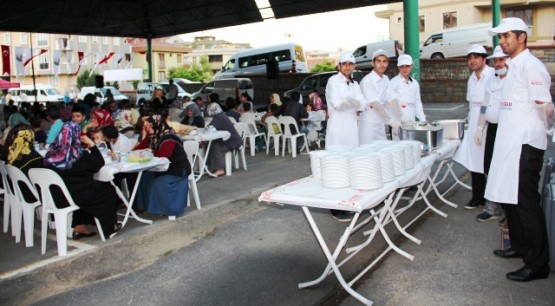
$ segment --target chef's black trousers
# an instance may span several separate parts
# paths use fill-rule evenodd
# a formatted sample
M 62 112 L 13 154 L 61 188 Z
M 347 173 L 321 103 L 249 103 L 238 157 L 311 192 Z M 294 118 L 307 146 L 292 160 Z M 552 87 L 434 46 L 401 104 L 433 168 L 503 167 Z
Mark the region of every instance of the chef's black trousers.
M 491 163 L 493 152 L 496 134 L 498 125 L 493 123 L 488 123 L 486 133 L 484 156 L 484 173 L 487 175 L 489 172 L 489 170 Z

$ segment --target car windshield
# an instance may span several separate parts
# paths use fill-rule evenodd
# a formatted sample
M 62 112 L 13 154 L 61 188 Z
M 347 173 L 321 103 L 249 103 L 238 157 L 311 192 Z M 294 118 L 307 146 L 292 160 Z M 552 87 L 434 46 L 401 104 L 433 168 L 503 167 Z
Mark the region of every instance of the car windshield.
M 59 95 L 59 93 L 56 89 L 52 88 L 48 89 L 45 89 L 46 93 L 49 95 Z

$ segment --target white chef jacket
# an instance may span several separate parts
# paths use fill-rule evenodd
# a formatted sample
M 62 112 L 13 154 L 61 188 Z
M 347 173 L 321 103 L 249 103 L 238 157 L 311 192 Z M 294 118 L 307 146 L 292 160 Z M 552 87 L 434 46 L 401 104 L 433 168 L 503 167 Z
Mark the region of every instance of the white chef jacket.
M 364 99 L 359 84 L 355 81 L 349 80 L 339 72 L 331 77 L 330 77 L 326 86 L 326 98 L 329 116 L 327 123 L 326 136 L 326 146 L 342 145 L 351 148 L 358 148 L 359 142 L 357 124 L 357 111 L 364 103 Z
M 426 118 L 423 109 L 420 92 L 420 87 L 417 81 L 410 77 L 409 80 L 405 79 L 400 73 L 397 76 L 393 77 L 390 81 L 388 88 L 389 95 L 388 98 L 391 101 L 395 99 L 400 106 L 402 118 L 396 118 L 402 122 L 414 122 L 416 117 L 421 121 L 426 121 Z
M 485 86 L 489 79 L 494 73 L 494 69 L 486 65 L 481 73 L 480 79 L 477 78 L 475 72 L 472 73 L 468 80 L 467 89 L 467 94 L 466 98 L 469 103 L 469 109 L 468 128 L 454 157 L 453 160 L 459 163 L 471 172 L 484 173 L 484 150 L 485 146 L 475 144 L 474 137 L 477 129 L 481 106 L 485 105 L 484 101 L 485 91 Z
M 487 106 L 485 117 L 487 122 L 496 124 L 498 123 L 499 111 L 501 100 L 502 90 L 503 86 L 506 76 L 502 79 L 494 73 L 494 76 L 490 77 L 486 85 L 485 92 L 484 100 Z
M 360 116 L 359 121 L 359 140 L 360 144 L 366 144 L 376 140 L 386 140 L 385 129 L 385 124 L 383 120 L 369 103 L 376 102 L 384 105 L 387 97 L 387 90 L 389 82 L 389 78 L 385 74 L 380 77 L 374 70 L 361 80 L 361 90 L 365 100 L 365 105 L 364 110 Z
M 540 118 L 536 110 L 535 100 L 552 103 L 550 91 L 551 79 L 543 63 L 535 57 L 526 49 L 514 58 L 507 60 L 508 72 L 503 85 L 499 115 L 499 121 L 490 170 L 485 192 L 485 198 L 491 201 L 510 204 L 518 204 L 519 167 L 522 145 L 526 144 L 542 150 L 547 148 L 546 128 L 542 118 Z

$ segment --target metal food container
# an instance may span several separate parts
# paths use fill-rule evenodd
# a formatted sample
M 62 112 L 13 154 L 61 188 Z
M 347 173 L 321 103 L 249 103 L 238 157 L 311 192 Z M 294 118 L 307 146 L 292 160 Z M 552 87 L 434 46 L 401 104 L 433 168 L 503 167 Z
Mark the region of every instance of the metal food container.
M 400 139 L 405 140 L 416 140 L 422 142 L 424 145 L 423 151 L 427 151 L 426 148 L 431 151 L 441 146 L 443 142 L 443 129 L 441 126 L 437 126 L 426 124 L 425 125 L 414 123 L 416 124 L 412 124 L 404 125 L 400 128 Z
M 453 119 L 449 120 L 438 120 L 433 122 L 432 125 L 437 126 L 443 127 L 444 131 L 443 132 L 443 139 L 449 140 L 462 139 L 464 135 L 466 120 L 464 119 Z

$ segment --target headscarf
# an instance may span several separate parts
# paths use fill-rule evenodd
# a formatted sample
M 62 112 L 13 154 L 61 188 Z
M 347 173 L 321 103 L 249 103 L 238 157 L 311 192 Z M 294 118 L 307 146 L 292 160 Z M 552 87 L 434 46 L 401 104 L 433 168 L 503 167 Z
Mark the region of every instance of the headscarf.
M 153 132 L 149 137 L 149 147 L 154 150 L 159 149 L 161 143 L 164 137 L 170 135 L 175 135 L 175 131 L 168 125 L 165 119 L 160 115 L 153 115 L 149 117 L 148 116 L 147 121 L 152 124 Z
M 108 111 L 104 109 L 100 109 L 93 112 L 92 113 L 93 118 L 97 119 L 98 124 L 97 128 L 95 130 L 101 129 L 102 127 L 110 125 L 114 125 L 114 119 L 112 118 L 112 114 Z
M 32 151 L 32 147 L 34 140 L 34 133 L 31 126 L 23 124 L 20 124 L 11 129 L 6 139 L 5 145 L 8 149 L 7 158 L 7 163 L 12 165 L 14 161 L 20 159 L 25 155 L 29 155 Z
M 212 117 L 223 112 L 220 105 L 218 103 L 214 102 L 208 105 L 208 107 L 207 112 L 208 110 L 208 116 Z
M 188 124 L 191 126 L 195 117 L 201 116 L 201 113 L 199 107 L 194 103 L 193 103 L 186 106 L 186 111 L 190 111 L 189 110 L 193 111 L 193 117 L 188 117 L 187 120 Z
M 30 125 L 29 121 L 20 113 L 18 112 L 16 112 L 11 115 L 10 116 L 8 120 L 8 125 L 12 128 L 20 124 Z
M 273 99 L 273 103 L 277 105 L 277 106 L 281 106 L 282 104 L 281 99 L 280 101 L 280 97 L 277 93 L 273 93 L 275 94 L 272 94 Z
M 83 155 L 83 149 L 81 146 L 81 142 L 80 138 L 81 130 L 79 125 L 72 121 L 67 121 L 64 125 L 54 142 L 50 147 L 45 156 L 45 163 L 53 166 L 59 169 L 66 170 L 71 169 L 76 161 Z

